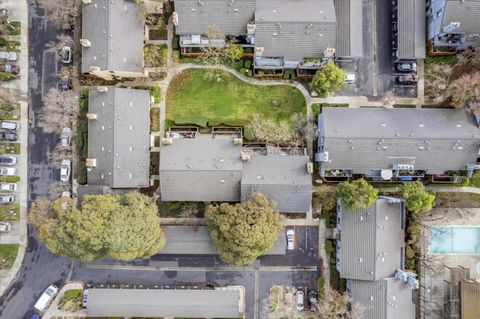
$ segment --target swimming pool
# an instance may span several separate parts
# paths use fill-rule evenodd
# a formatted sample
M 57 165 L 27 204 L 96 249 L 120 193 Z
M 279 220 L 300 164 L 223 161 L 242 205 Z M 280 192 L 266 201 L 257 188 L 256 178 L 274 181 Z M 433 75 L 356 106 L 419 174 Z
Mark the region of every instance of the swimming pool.
M 448 227 L 430 227 L 430 242 L 429 249 L 430 253 L 439 254 L 480 254 L 480 227 L 459 227 L 452 226 Z

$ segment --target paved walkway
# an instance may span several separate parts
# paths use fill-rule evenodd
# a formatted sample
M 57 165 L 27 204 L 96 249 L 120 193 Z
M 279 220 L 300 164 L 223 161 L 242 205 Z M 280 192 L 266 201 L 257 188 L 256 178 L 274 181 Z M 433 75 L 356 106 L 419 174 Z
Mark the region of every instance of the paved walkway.
M 325 219 L 321 219 L 320 221 L 319 230 L 319 255 L 322 260 L 323 264 L 323 271 L 322 275 L 325 279 L 325 295 L 327 294 L 329 289 L 330 289 L 330 266 L 329 262 L 330 258 L 329 254 L 327 253 L 325 249 L 326 235 L 326 231 L 327 231 Z
M 13 40 L 17 40 L 21 43 L 20 48 L 21 52 L 18 55 L 18 64 L 20 68 L 20 79 L 13 81 L 0 83 L 3 88 L 19 93 L 17 97 L 21 106 L 21 115 L 19 135 L 20 151 L 20 155 L 17 155 L 17 163 L 16 167 L 20 180 L 18 183 L 18 190 L 15 196 L 20 205 L 20 221 L 13 223 L 17 237 L 16 241 L 19 245 L 18 253 L 14 263 L 10 270 L 0 270 L 0 297 L 14 279 L 21 266 L 27 246 L 27 184 L 28 180 L 27 171 L 28 155 L 27 151 L 28 141 L 28 105 L 27 101 L 28 87 L 29 62 L 28 57 L 28 8 L 26 0 L 3 0 L 1 7 L 9 9 L 10 21 L 21 21 L 21 35 L 9 37 Z

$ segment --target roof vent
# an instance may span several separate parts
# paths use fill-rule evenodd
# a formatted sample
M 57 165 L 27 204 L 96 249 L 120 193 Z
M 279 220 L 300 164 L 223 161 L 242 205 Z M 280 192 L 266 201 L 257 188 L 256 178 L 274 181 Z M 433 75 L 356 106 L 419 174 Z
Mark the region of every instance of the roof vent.
M 86 116 L 88 120 L 96 120 L 97 118 L 97 114 L 95 113 L 87 113 Z
M 382 127 L 386 127 L 386 123 L 382 123 L 381 125 Z
M 243 140 L 242 142 L 242 138 L 234 138 L 233 141 L 234 144 L 238 145 L 242 144 Z
M 250 161 L 251 157 L 251 155 L 247 153 L 243 152 L 241 152 L 241 160 L 245 162 L 246 161 Z
M 104 86 L 98 86 L 97 89 L 98 92 L 102 92 L 103 93 L 108 91 L 108 87 Z
M 173 139 L 171 138 L 162 138 L 161 140 L 163 145 L 169 145 L 173 144 Z
M 307 164 L 307 173 L 309 174 L 313 174 L 313 169 L 314 171 L 313 167 L 313 163 L 309 162 Z
M 132 179 L 133 177 L 132 173 L 129 173 L 129 179 Z

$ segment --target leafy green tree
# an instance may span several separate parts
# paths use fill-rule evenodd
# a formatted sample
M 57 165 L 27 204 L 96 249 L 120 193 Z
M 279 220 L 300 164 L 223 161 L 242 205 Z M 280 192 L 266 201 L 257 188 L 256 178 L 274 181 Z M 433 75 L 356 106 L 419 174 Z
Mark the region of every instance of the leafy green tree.
M 82 203 L 81 209 L 77 209 L 72 199 L 63 197 L 51 202 L 45 199 L 40 199 L 34 202 L 29 213 L 29 221 L 37 230 L 40 239 L 53 253 L 86 261 L 94 260 L 108 256 L 116 259 L 125 261 L 137 258 L 147 258 L 158 252 L 165 244 L 164 234 L 161 229 L 156 205 L 148 197 L 138 193 L 133 192 L 122 195 L 86 195 Z
M 329 62 L 324 65 L 321 69 L 317 71 L 312 80 L 310 84 L 310 88 L 314 91 L 321 97 L 326 97 L 331 94 L 339 90 L 344 86 L 345 76 L 344 71 L 333 63 Z
M 226 54 L 229 59 L 233 61 L 238 60 L 240 60 L 243 56 L 243 52 L 244 54 L 243 48 L 239 45 L 235 43 L 231 43 L 233 44 L 229 44 L 226 50 Z
M 339 184 L 337 189 L 338 195 L 341 199 L 346 208 L 351 209 L 365 208 L 368 207 L 374 203 L 376 199 L 378 194 L 378 190 L 371 186 L 368 182 L 363 179 L 359 179 L 351 182 L 346 181 Z
M 221 259 L 227 263 L 237 265 L 247 265 L 253 263 L 257 257 L 264 254 L 270 250 L 279 233 L 282 228 L 280 215 L 274 211 L 274 205 L 261 194 L 253 193 L 250 200 L 237 204 L 233 204 L 223 203 L 219 205 L 210 205 L 207 210 L 205 217 L 208 223 L 211 238 Z
M 426 212 L 432 209 L 435 198 L 434 193 L 430 193 L 425 191 L 423 184 L 418 181 L 403 184 L 401 188 L 401 192 L 402 196 L 406 201 L 406 208 L 414 214 Z

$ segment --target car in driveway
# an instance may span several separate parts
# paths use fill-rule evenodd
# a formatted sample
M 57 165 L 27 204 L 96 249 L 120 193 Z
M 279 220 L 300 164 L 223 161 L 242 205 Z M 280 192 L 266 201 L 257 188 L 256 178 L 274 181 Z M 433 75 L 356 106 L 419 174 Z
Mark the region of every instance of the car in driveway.
M 67 45 L 68 46 L 64 46 L 61 51 L 61 59 L 62 63 L 66 64 L 70 64 L 72 61 L 72 51 L 71 47 Z
M 16 62 L 18 58 L 18 56 L 16 52 L 14 52 L 0 51 L 0 60 L 2 60 L 10 62 Z
M 397 63 L 395 66 L 396 71 L 401 72 L 408 72 L 406 73 L 412 72 L 416 72 L 417 70 L 417 64 L 414 62 L 405 62 L 401 63 Z
M 15 183 L 0 183 L 0 190 L 3 191 L 16 191 L 17 189 L 17 184 Z
M 18 130 L 19 126 L 20 125 L 16 122 L 6 121 L 1 121 L 0 124 L 0 129 L 5 130 L 14 131 Z
M 287 250 L 294 250 L 294 244 L 295 234 L 294 229 L 290 228 L 286 230 L 287 242 Z
M 0 133 L 0 140 L 11 141 L 17 141 L 18 137 L 16 133 Z
M 399 84 L 405 85 L 409 85 L 416 84 L 418 79 L 419 78 L 415 75 L 402 75 L 397 77 L 396 82 Z
M 304 309 L 304 292 L 299 290 L 296 294 L 296 310 L 301 311 L 305 310 Z
M 16 173 L 16 168 L 10 167 L 0 167 L 0 176 L 14 176 Z
M 0 195 L 0 204 L 7 204 L 15 202 L 15 196 L 11 195 Z
M 11 224 L 7 222 L 0 222 L 0 232 L 10 232 L 11 230 Z
M 12 166 L 16 164 L 17 160 L 18 159 L 14 156 L 6 155 L 0 155 L 0 165 Z
M 70 178 L 71 165 L 71 161 L 69 160 L 63 160 L 61 164 L 60 171 L 60 180 L 64 182 L 68 182 Z
M 71 81 L 64 82 L 62 81 L 57 83 L 57 89 L 60 91 L 67 91 L 72 89 L 72 85 Z

